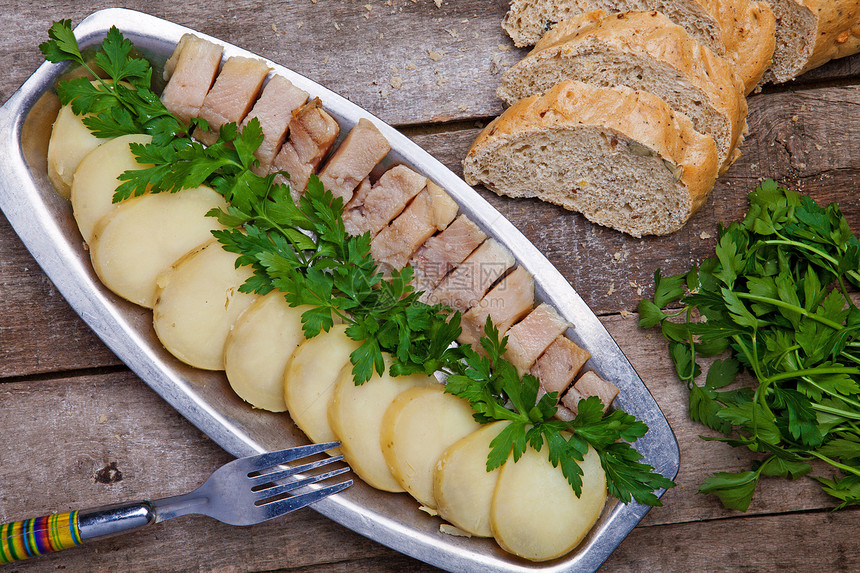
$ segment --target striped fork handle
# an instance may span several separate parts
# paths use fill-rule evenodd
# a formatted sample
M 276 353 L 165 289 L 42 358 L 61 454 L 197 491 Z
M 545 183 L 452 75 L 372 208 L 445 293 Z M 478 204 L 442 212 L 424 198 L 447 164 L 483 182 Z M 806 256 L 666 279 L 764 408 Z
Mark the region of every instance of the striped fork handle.
M 78 519 L 78 511 L 56 514 L 0 525 L 0 565 L 76 546 L 82 544 Z

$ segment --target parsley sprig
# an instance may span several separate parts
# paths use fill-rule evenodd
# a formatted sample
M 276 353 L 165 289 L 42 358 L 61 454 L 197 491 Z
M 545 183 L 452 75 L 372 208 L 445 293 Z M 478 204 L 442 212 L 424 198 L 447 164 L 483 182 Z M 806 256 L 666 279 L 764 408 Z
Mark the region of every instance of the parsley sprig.
M 238 255 L 237 264 L 250 266 L 254 273 L 239 290 L 262 294 L 278 289 L 292 306 L 308 306 L 301 316 L 305 336 L 311 338 L 340 320 L 348 324 L 346 335 L 362 344 L 351 356 L 355 384 L 362 384 L 385 369 L 384 353 L 392 354 L 391 375 L 443 372 L 448 376 L 446 391 L 470 402 L 480 423 L 506 419 L 512 422 L 492 444 L 487 463 L 488 470 L 503 465 L 512 454 L 516 461 L 528 446 L 540 450 L 546 440 L 549 461 L 560 468 L 578 495 L 582 488 L 580 462 L 590 445 L 597 450 L 607 477 L 608 491 L 626 503 L 633 499 L 649 505 L 661 505 L 653 490 L 675 485 L 640 461 L 641 455 L 629 445 L 648 430 L 644 423 L 618 409 L 605 413 L 597 396 L 580 401 L 578 417 L 569 423 L 555 419 L 557 394 L 538 395 L 539 381 L 530 374 L 521 378 L 504 356 L 506 341 L 489 321 L 481 343 L 488 356 L 482 356 L 468 345 L 454 345 L 461 331 L 459 314 L 444 306 L 423 304 L 411 283 L 413 275 L 409 267 L 384 277 L 370 254 L 370 235 L 347 235 L 342 221 L 343 204 L 313 176 L 296 204 L 287 185 L 275 183 L 275 175 L 257 176 L 252 169 L 257 163 L 254 153 L 264 138 L 256 118 L 239 130 L 235 124 L 222 125 L 217 143 L 205 147 L 187 136 L 188 130 L 163 105 L 150 89 L 151 69 L 147 61 L 131 57 L 134 46 L 112 27 L 94 60 L 109 80 L 67 80 L 58 85 L 61 102 L 70 103 L 93 133 L 105 138 L 128 133 L 151 133 L 153 143 L 129 145 L 143 169 L 125 172 L 114 196 L 115 202 L 145 193 L 174 192 L 207 184 L 223 195 L 229 206 L 209 212 L 227 229 L 212 232 L 225 249 Z M 87 67 L 94 78 L 99 76 L 83 59 L 68 20 L 55 23 L 41 48 L 50 62 L 71 61 Z
M 747 448 L 764 456 L 748 472 L 718 472 L 701 486 L 700 492 L 716 494 L 726 507 L 746 511 L 761 475 L 798 478 L 813 471 L 812 461 L 828 463 L 834 475 L 816 478 L 826 493 L 840 500 L 839 508 L 860 502 L 860 312 L 850 297 L 849 286 L 860 286 L 860 244 L 835 203 L 823 208 L 810 199 L 766 180 L 749 196 L 750 208 L 744 220 L 720 228 L 715 254 L 686 273 L 668 277 L 655 273 L 655 299 L 639 302 L 640 326 L 662 328 L 678 375 L 689 390 L 689 416 L 724 436 L 707 439 Z M 701 386 L 699 359 L 728 351 L 728 356 L 712 363 Z M 753 375 L 756 385 L 731 385 L 742 370 Z
M 128 134 L 149 133 L 156 144 L 165 145 L 185 130 L 185 126 L 163 106 L 157 95 L 151 89 L 152 69 L 148 61 L 142 58 L 131 57 L 134 47 L 130 41 L 123 36 L 115 26 L 109 30 L 93 63 L 85 59 L 80 50 L 68 19 L 53 23 L 49 31 L 49 40 L 39 46 L 46 59 L 54 63 L 69 61 L 79 64 L 89 72 L 90 77 L 80 77 L 63 81 L 58 84 L 57 90 L 61 105 L 71 104 L 75 115 L 90 114 L 82 121 L 98 138 L 110 138 Z M 101 79 L 106 74 L 110 80 Z

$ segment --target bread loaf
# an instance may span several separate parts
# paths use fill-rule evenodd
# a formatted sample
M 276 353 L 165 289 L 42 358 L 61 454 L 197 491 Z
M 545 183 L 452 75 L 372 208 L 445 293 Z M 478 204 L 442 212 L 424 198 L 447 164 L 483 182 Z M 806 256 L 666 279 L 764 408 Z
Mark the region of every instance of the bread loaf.
M 691 36 L 715 53 L 732 61 L 748 93 L 756 86 L 770 63 L 774 48 L 774 16 L 767 4 L 748 0 L 513 0 L 502 24 L 517 46 L 521 47 L 535 44 L 543 34 L 554 27 L 557 23 L 583 13 L 598 9 L 613 13 L 633 10 L 658 11 L 666 15 L 670 20 L 686 29 Z
M 744 88 L 728 63 L 695 40 L 682 28 L 658 12 L 630 12 L 611 14 L 596 10 L 559 23 L 538 42 L 532 52 L 503 75 L 498 95 L 510 104 L 534 94 L 544 92 L 560 81 L 571 79 L 605 87 L 622 85 L 652 93 L 662 98 L 676 111 L 688 115 L 697 131 L 712 136 L 716 142 L 721 173 L 740 155 L 738 147 L 746 130 L 747 103 L 743 94 Z
M 860 0 L 768 0 L 777 17 L 776 44 L 772 67 L 765 74 L 763 82 L 786 82 L 833 59 L 860 52 Z
M 498 193 L 515 197 L 536 197 L 582 213 L 591 221 L 637 236 L 669 233 L 678 230 L 704 202 L 717 177 L 717 152 L 713 139 L 695 131 L 689 118 L 675 112 L 658 96 L 624 87 L 602 88 L 576 81 L 566 81 L 557 85 L 541 96 L 536 95 L 517 102 L 487 126 L 474 142 L 464 161 L 464 177 L 472 185 L 481 183 Z

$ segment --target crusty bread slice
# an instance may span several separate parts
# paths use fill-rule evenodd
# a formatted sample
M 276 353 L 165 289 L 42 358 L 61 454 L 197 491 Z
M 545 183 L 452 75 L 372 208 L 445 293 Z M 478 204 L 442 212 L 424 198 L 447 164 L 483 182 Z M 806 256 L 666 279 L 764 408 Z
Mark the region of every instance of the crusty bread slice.
M 777 18 L 776 45 L 772 67 L 766 72 L 762 82 L 786 82 L 830 60 L 860 52 L 860 0 L 768 0 Z
M 704 202 L 717 177 L 717 152 L 712 139 L 695 131 L 689 118 L 675 112 L 658 96 L 624 87 L 602 88 L 575 81 L 567 81 L 559 84 L 542 96 L 532 96 L 516 103 L 487 126 L 472 145 L 464 161 L 464 177 L 472 185 L 481 183 L 498 193 L 515 197 L 536 197 L 582 213 L 593 222 L 614 228 L 637 237 L 648 234 L 667 234 L 678 230 Z
M 560 22 L 589 11 L 601 9 L 611 13 L 635 10 L 658 11 L 666 15 L 670 20 L 686 29 L 691 36 L 718 55 L 732 61 L 748 93 L 753 90 L 770 64 L 774 48 L 774 16 L 766 3 L 747 0 L 512 0 L 502 25 L 518 47 L 534 45 L 544 33 Z
M 695 40 L 682 28 L 658 12 L 629 12 L 609 14 L 601 10 L 596 10 L 559 23 L 540 40 L 530 54 L 504 73 L 498 95 L 510 104 L 534 94 L 544 92 L 561 81 L 572 79 L 603 87 L 623 85 L 638 90 L 647 91 L 661 97 L 675 110 L 689 116 L 696 131 L 712 136 L 716 142 L 722 174 L 741 153 L 738 149 L 746 129 L 747 106 L 743 86 L 728 63 Z

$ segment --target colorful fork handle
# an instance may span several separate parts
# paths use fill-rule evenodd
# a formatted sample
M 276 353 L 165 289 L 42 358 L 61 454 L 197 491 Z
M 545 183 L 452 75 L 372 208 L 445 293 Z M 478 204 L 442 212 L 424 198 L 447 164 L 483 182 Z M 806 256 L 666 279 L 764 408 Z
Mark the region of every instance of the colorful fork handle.
M 0 525 L 0 565 L 80 545 L 85 541 L 108 536 L 138 528 L 156 521 L 156 514 L 150 502 L 137 503 L 111 506 L 84 511 L 56 514 Z
M 82 544 L 78 519 L 78 511 L 57 514 L 0 525 L 0 564 L 4 564 Z

